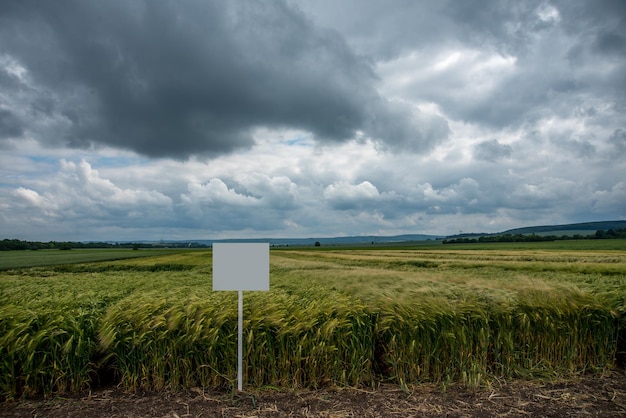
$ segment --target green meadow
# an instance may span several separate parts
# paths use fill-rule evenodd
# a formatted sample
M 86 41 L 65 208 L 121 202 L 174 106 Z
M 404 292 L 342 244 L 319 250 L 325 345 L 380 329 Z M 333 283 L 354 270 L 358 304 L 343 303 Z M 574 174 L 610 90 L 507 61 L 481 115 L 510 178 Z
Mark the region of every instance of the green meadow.
M 247 388 L 272 387 L 374 386 L 389 381 L 402 387 L 426 382 L 446 385 L 454 382 L 477 388 L 495 379 L 557 378 L 605 371 L 624 365 L 626 340 L 626 240 L 507 244 L 289 248 L 270 250 L 270 292 L 244 292 L 244 381 Z M 102 384 L 118 384 L 128 389 L 176 390 L 189 387 L 233 388 L 236 384 L 237 354 L 237 292 L 212 292 L 212 253 L 205 250 L 148 251 L 116 250 L 75 250 L 51 252 L 33 251 L 0 253 L 0 397 L 7 399 L 84 390 Z

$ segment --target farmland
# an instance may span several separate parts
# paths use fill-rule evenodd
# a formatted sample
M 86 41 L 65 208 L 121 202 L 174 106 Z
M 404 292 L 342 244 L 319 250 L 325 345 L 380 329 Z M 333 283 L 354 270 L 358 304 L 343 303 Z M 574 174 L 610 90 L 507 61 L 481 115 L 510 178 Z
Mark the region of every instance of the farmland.
M 133 251 L 126 249 L 82 249 L 80 250 L 67 251 L 49 250 L 27 251 L 0 251 L 0 270 L 14 269 L 18 268 L 81 263 L 135 258 L 175 253 L 177 250 L 166 249 Z
M 626 332 L 626 242 L 620 241 L 499 244 L 365 248 L 273 248 L 270 259 L 271 291 L 244 293 L 244 378 L 249 387 L 323 387 L 331 385 L 365 386 L 385 382 L 403 386 L 428 382 L 444 386 L 455 382 L 475 388 L 494 379 L 555 377 L 610 370 L 623 363 Z M 78 391 L 103 383 L 118 383 L 126 389 L 180 389 L 186 387 L 233 388 L 236 372 L 237 301 L 235 292 L 211 292 L 211 251 L 135 252 L 144 256 L 130 259 L 104 251 L 91 261 L 42 262 L 40 252 L 25 252 L 19 267 L 0 267 L 0 382 L 0 391 L 3 398 Z

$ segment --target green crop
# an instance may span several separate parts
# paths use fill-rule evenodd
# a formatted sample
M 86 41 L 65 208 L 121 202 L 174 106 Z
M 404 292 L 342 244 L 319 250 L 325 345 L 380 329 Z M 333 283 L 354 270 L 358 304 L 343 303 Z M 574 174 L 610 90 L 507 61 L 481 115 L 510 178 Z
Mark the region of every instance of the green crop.
M 381 381 L 405 385 L 426 382 L 460 382 L 473 388 L 497 378 L 529 378 L 566 376 L 586 372 L 601 372 L 623 362 L 626 339 L 626 251 L 601 249 L 544 250 L 545 246 L 533 248 L 498 247 L 470 250 L 456 247 L 372 249 L 272 250 L 270 292 L 244 292 L 244 383 L 249 387 L 275 386 L 292 388 L 307 387 L 373 385 Z M 0 397 L 7 398 L 83 390 L 111 377 L 125 389 L 176 389 L 199 386 L 232 389 L 236 385 L 237 356 L 237 293 L 212 291 L 210 251 L 189 251 L 124 260 L 14 269 L 0 272 Z

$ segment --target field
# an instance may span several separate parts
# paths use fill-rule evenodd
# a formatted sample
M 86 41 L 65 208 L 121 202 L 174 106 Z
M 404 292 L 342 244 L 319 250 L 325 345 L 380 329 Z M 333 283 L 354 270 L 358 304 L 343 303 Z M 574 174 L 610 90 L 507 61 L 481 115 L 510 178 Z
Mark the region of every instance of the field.
M 415 384 L 435 384 L 443 388 L 454 383 L 476 388 L 496 380 L 517 378 L 538 379 L 607 372 L 624 365 L 626 336 L 626 241 L 610 240 L 559 243 L 425 246 L 372 248 L 284 248 L 271 250 L 271 291 L 244 293 L 244 380 L 248 388 L 320 388 L 332 386 L 369 387 L 390 383 L 402 389 Z M 194 387 L 232 389 L 236 382 L 237 301 L 235 292 L 211 292 L 211 251 L 193 250 L 168 252 L 128 251 L 132 259 L 109 253 L 116 260 L 81 262 L 41 261 L 40 251 L 14 253 L 32 259 L 31 268 L 23 258 L 19 267 L 0 267 L 0 367 L 0 394 L 4 399 L 82 391 L 103 384 L 118 384 L 127 390 L 177 390 Z M 107 259 L 106 250 L 95 259 Z
M 83 249 L 67 251 L 51 250 L 23 251 L 0 251 L 0 271 L 10 269 L 67 264 L 117 260 L 118 259 L 126 259 L 153 256 L 157 254 L 162 255 L 175 253 L 180 250 L 164 249 L 155 249 L 136 251 L 131 251 L 128 249 L 125 248 L 121 249 Z

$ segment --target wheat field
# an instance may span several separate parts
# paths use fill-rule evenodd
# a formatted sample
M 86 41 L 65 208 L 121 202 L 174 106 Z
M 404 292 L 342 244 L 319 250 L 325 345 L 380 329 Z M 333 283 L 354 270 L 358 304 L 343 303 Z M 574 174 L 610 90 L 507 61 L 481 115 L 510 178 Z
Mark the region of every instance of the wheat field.
M 278 249 L 270 251 L 270 292 L 244 292 L 244 381 L 247 387 L 273 387 L 374 386 L 381 382 L 392 382 L 402 386 L 424 382 L 461 383 L 473 388 L 501 378 L 548 378 L 609 370 L 623 364 L 626 341 L 626 249 L 552 249 L 530 245 L 522 249 L 510 246 L 460 247 Z M 132 259 L 10 269 L 0 272 L 0 392 L 3 399 L 79 391 L 101 384 L 118 384 L 128 389 L 178 389 L 192 387 L 235 388 L 237 355 L 237 292 L 211 292 L 212 252 L 195 250 Z

